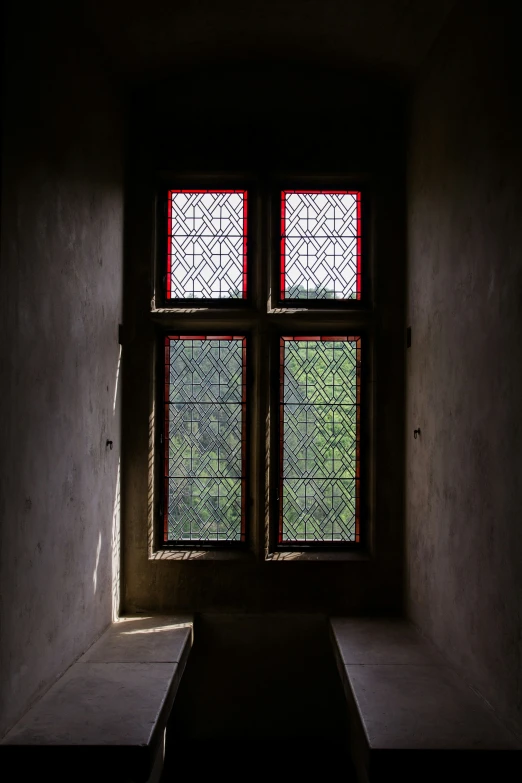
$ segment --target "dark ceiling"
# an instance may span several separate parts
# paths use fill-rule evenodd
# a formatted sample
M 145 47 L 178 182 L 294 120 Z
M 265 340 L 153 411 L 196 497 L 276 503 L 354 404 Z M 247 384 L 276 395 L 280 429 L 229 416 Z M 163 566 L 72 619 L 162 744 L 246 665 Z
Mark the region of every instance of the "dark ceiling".
M 409 81 L 437 37 L 456 0 L 187 0 L 183 3 L 178 0 L 84 0 L 84 18 L 118 71 L 133 81 L 168 76 L 171 70 L 206 65 L 211 83 L 213 66 L 229 63 L 274 62 L 321 64 L 328 67 L 351 68 L 384 74 L 400 82 Z

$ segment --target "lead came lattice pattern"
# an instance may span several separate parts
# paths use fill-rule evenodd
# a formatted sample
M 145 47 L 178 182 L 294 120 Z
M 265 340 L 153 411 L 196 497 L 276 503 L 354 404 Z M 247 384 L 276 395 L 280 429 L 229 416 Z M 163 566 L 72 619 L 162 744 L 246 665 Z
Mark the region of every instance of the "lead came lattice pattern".
M 361 299 L 361 192 L 330 191 L 304 192 L 300 191 L 283 191 L 281 205 L 281 299 Z
M 245 337 L 176 337 L 170 336 L 165 338 L 165 470 L 165 542 L 244 541 L 246 372 Z
M 168 238 L 166 299 L 240 299 L 246 297 L 247 285 L 246 267 L 247 259 L 247 193 L 243 191 L 204 191 L 170 190 L 168 196 Z
M 360 349 L 360 337 L 282 337 L 281 344 L 280 442 L 281 446 L 279 543 L 315 542 L 359 542 Z

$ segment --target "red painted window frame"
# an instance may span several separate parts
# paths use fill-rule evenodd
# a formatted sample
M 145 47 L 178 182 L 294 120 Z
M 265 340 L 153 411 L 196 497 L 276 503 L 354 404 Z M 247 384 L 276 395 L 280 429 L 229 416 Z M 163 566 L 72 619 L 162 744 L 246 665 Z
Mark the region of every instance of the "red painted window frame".
M 279 299 L 280 303 L 298 302 L 302 308 L 312 301 L 320 301 L 326 308 L 334 303 L 338 305 L 358 301 L 362 299 L 362 209 L 362 190 L 353 190 L 323 189 L 319 190 L 307 189 L 285 189 L 280 191 L 281 206 L 280 217 L 280 242 L 279 265 Z M 312 299 L 292 299 L 285 297 L 285 272 L 286 254 L 285 250 L 286 228 L 286 197 L 290 194 L 315 195 L 356 195 L 357 249 L 356 294 L 355 299 L 316 300 Z
M 247 299 L 248 289 L 248 190 L 244 189 L 199 189 L 195 188 L 175 189 L 169 188 L 167 192 L 167 205 L 166 262 L 165 285 L 165 298 L 166 304 L 177 302 L 203 303 L 232 302 L 238 301 L 243 302 Z M 171 271 L 172 267 L 171 263 L 172 257 L 171 248 L 172 226 L 172 196 L 179 193 L 194 194 L 202 193 L 219 194 L 230 194 L 235 193 L 243 195 L 243 248 L 242 297 L 238 300 L 223 298 L 210 299 L 206 298 L 183 298 L 171 296 Z

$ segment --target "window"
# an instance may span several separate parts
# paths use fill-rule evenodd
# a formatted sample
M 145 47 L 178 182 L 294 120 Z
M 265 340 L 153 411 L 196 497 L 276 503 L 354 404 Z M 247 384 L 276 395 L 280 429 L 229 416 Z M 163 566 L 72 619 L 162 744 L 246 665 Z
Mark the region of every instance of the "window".
M 280 417 L 279 530 L 278 541 L 282 544 L 341 542 L 358 542 L 360 537 L 359 519 L 360 365 L 360 337 L 322 336 L 280 337 Z
M 197 190 L 169 190 L 167 205 L 167 242 L 166 301 L 170 303 L 189 300 L 245 299 L 247 295 L 247 191 Z
M 320 299 L 361 299 L 361 192 L 337 191 L 282 191 L 281 196 L 281 239 L 280 296 L 282 301 Z
M 246 353 L 245 338 L 234 336 L 169 336 L 165 336 L 164 454 L 164 536 L 166 542 L 185 544 L 189 542 L 236 542 L 245 540 L 245 473 Z
M 364 466 L 369 454 L 362 448 L 365 418 L 364 368 L 367 342 L 359 309 L 367 305 L 363 209 L 365 205 L 361 189 L 280 189 L 255 195 L 253 188 L 167 188 L 165 220 L 159 219 L 160 243 L 158 286 L 163 306 L 155 309 L 159 350 L 157 400 L 163 411 L 157 451 L 156 538 L 159 548 L 194 549 L 249 549 L 254 539 L 263 538 L 265 551 L 359 548 L 365 540 Z

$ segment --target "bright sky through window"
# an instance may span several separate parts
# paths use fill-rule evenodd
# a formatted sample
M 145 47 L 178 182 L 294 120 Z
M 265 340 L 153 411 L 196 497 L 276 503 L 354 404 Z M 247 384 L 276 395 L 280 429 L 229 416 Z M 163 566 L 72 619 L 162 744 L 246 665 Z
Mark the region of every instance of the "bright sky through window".
M 282 191 L 281 196 L 281 266 L 280 270 L 281 286 L 280 299 L 361 299 L 361 192 L 333 191 Z
M 239 299 L 247 297 L 247 191 L 181 190 L 171 190 L 168 195 L 167 212 L 167 258 L 166 299 Z

